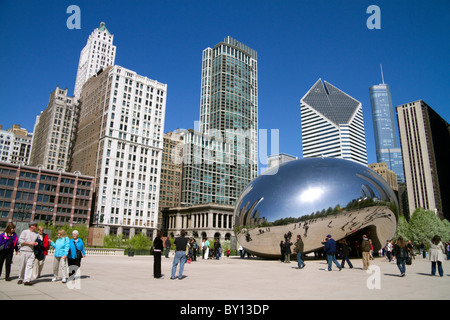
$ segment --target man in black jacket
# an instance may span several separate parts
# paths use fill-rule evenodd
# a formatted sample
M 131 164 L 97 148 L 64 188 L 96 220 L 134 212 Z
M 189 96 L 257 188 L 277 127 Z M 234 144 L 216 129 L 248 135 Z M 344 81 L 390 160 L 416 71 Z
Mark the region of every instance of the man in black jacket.
M 304 268 L 306 266 L 303 260 L 303 258 L 304 244 L 300 235 L 297 235 L 297 241 L 295 245 L 295 252 L 297 253 L 297 257 L 298 267 L 300 269 Z
M 171 273 L 171 280 L 175 279 L 175 275 L 178 264 L 180 262 L 180 266 L 178 279 L 181 280 L 183 277 L 183 273 L 184 265 L 186 261 L 186 248 L 188 241 L 185 237 L 185 232 L 186 231 L 182 230 L 180 235 L 181 236 L 176 238 L 174 244 L 175 242 L 176 247 L 175 256 L 173 262 Z

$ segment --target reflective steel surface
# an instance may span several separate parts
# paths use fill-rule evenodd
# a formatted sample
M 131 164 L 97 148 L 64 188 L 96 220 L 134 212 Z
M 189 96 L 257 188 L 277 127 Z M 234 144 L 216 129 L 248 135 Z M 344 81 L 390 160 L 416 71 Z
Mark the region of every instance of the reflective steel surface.
M 309 158 L 289 162 L 265 172 L 250 183 L 237 201 L 234 214 L 235 222 L 235 234 L 240 245 L 254 255 L 266 258 L 280 258 L 280 242 L 288 238 L 295 244 L 298 234 L 303 238 L 305 254 L 323 248 L 321 241 L 329 234 L 337 241 L 344 238 L 352 242 L 361 241 L 362 234 L 367 234 L 372 241 L 375 251 L 382 247 L 386 241 L 394 236 L 398 220 L 398 205 L 396 196 L 386 181 L 371 169 L 352 161 L 333 158 Z M 294 253 L 294 245 L 290 248 Z

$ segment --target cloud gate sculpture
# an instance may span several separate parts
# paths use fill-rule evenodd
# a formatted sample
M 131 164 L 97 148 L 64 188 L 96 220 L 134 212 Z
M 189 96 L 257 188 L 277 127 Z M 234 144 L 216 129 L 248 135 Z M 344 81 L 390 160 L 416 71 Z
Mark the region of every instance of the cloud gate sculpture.
M 252 181 L 243 192 L 237 202 L 234 213 L 236 237 L 240 245 L 247 251 L 257 256 L 271 259 L 280 257 L 280 242 L 289 236 L 294 244 L 298 235 L 302 236 L 305 254 L 323 248 L 321 241 L 329 234 L 337 241 L 345 238 L 352 241 L 361 241 L 362 234 L 367 234 L 372 241 L 375 251 L 379 250 L 387 240 L 394 236 L 398 221 L 398 204 L 396 196 L 386 181 L 372 170 L 356 162 L 333 158 L 310 158 L 292 161 L 267 171 Z

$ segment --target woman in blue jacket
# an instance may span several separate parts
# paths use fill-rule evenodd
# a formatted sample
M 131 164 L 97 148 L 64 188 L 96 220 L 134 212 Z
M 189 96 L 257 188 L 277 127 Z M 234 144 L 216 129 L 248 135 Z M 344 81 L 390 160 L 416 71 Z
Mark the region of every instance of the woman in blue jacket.
M 67 256 L 69 252 L 70 240 L 67 236 L 65 230 L 61 229 L 58 232 L 58 238 L 55 242 L 51 241 L 50 245 L 55 248 L 54 255 L 53 269 L 54 277 L 51 282 L 57 281 L 58 277 L 58 271 L 61 270 L 62 278 L 62 282 L 65 283 L 67 282 Z
M 81 259 L 85 257 L 85 253 L 84 244 L 82 240 L 83 239 L 78 238 L 79 233 L 76 229 L 72 233 L 73 238 L 70 241 L 70 248 L 68 257 L 69 273 L 69 277 L 76 273 L 81 264 Z

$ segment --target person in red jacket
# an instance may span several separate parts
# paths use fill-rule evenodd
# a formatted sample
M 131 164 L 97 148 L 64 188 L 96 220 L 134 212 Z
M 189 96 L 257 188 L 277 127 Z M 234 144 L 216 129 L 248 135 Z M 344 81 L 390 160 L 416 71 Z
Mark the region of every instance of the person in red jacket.
M 39 225 L 37 230 L 39 235 L 38 236 L 42 241 L 44 245 L 44 259 L 40 260 L 36 259 L 34 265 L 32 280 L 39 278 L 41 275 L 42 269 L 43 269 L 46 256 L 48 255 L 48 251 L 50 243 L 49 244 L 49 239 L 48 235 L 44 233 L 44 227 Z

